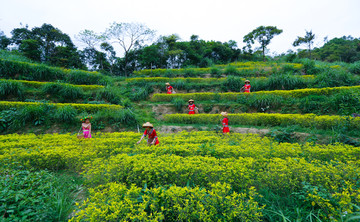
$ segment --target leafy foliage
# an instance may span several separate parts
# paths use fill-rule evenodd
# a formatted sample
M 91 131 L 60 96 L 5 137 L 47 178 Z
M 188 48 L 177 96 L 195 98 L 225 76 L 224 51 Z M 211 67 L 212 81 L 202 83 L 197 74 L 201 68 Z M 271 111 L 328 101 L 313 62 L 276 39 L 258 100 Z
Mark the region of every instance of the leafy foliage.
M 12 167 L 10 168 L 2 166 L 0 168 L 0 212 L 2 220 L 9 221 L 61 221 L 66 220 L 68 216 L 72 211 L 75 199 L 70 197 L 72 196 L 76 197 L 74 194 L 80 190 L 81 188 L 65 177 L 58 177 L 53 173 L 43 170 L 35 172 L 19 167 Z

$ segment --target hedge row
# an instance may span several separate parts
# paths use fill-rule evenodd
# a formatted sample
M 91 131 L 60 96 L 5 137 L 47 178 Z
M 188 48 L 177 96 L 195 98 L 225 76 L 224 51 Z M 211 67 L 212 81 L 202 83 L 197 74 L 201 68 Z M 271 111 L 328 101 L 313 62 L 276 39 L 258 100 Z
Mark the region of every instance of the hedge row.
M 66 106 L 70 106 L 81 112 L 84 111 L 93 113 L 94 112 L 101 110 L 112 110 L 114 111 L 122 109 L 123 107 L 119 105 L 99 104 L 86 104 L 66 103 L 49 103 L 29 102 L 18 102 L 0 101 L 0 110 L 6 110 L 12 108 L 22 108 L 30 105 L 37 106 L 45 105 L 54 106 L 58 108 L 64 107 Z
M 139 77 L 135 78 L 130 78 L 126 79 L 126 82 L 143 82 L 141 81 L 150 82 L 162 82 L 166 83 L 167 82 L 182 81 L 190 83 L 205 83 L 219 81 L 223 81 L 227 78 L 194 78 L 188 77 L 190 78 L 179 77 L 175 78 L 165 77 Z
M 275 63 L 253 62 L 238 62 L 224 65 L 217 65 L 213 67 L 209 68 L 192 68 L 170 69 L 146 69 L 134 72 L 133 75 L 150 76 L 178 76 L 182 75 L 186 76 L 199 75 L 208 73 L 217 74 L 233 74 L 240 75 L 238 74 L 257 75 L 266 75 L 273 72 L 278 70 L 280 68 L 285 66 L 291 69 L 296 70 L 300 70 L 303 66 L 302 64 L 294 63 Z
M 142 81 L 149 82 L 165 82 L 163 83 L 169 82 L 171 85 L 171 82 L 179 81 L 183 81 L 189 83 L 208 83 L 219 82 L 223 82 L 228 78 L 194 78 L 188 77 L 190 78 L 178 77 L 174 78 L 168 77 L 138 77 L 136 78 L 127 78 L 126 81 L 129 82 L 144 82 Z M 312 79 L 316 77 L 313 75 L 302 75 L 299 77 L 307 79 Z M 254 77 L 248 79 L 252 80 L 264 80 L 268 77 Z M 241 78 L 243 82 L 244 80 L 245 82 L 245 78 Z
M 241 93 L 212 93 L 210 92 L 204 93 L 172 94 L 154 94 L 151 99 L 154 102 L 165 102 L 163 101 L 169 102 L 176 98 L 180 98 L 186 100 L 193 99 L 197 101 L 216 100 L 235 101 L 244 96 L 259 95 L 271 94 L 272 95 L 277 95 L 285 97 L 294 97 L 299 98 L 304 97 L 310 95 L 330 95 L 341 92 L 356 90 L 360 90 L 360 86 L 346 86 L 342 87 L 335 87 L 317 88 L 313 88 L 290 90 L 283 90 L 265 91 L 253 92 L 249 94 Z
M 255 113 L 243 113 L 239 114 L 230 114 L 228 115 L 230 127 L 232 125 L 243 125 L 266 126 L 288 126 L 297 125 L 308 128 L 310 127 L 314 127 L 318 129 L 331 129 L 335 127 L 348 127 L 348 129 L 356 130 L 360 129 L 360 118 L 349 117 L 343 116 L 332 116 L 324 115 L 318 116 L 314 114 L 277 114 Z M 196 115 L 180 114 L 165 114 L 164 117 L 165 122 L 174 123 L 197 124 L 220 124 L 221 119 L 222 119 L 220 114 L 200 114 Z
M 20 83 L 30 87 L 39 88 L 46 84 L 50 83 L 54 83 L 52 82 L 44 82 L 36 81 L 20 80 L 2 79 L 0 79 L 0 82 Z M 82 88 L 84 90 L 94 90 L 104 88 L 104 86 L 102 85 L 76 85 L 64 83 L 58 83 L 56 84 L 66 85 L 70 85 L 70 86 Z
M 81 84 L 88 85 L 96 84 L 105 85 L 109 82 L 109 77 L 103 75 L 97 72 L 92 72 L 80 70 L 73 70 L 60 68 L 56 67 L 52 67 L 42 64 L 38 64 L 25 62 L 13 61 L 8 60 L 0 59 L 0 77 L 7 78 L 22 79 L 40 81 L 51 81 L 60 80 L 69 83 L 81 85 Z

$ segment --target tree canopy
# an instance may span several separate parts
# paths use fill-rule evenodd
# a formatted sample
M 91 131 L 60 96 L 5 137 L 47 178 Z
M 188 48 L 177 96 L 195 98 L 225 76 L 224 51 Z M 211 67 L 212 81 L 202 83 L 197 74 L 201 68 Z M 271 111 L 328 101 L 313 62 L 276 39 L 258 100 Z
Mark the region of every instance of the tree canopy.
M 255 44 L 255 40 L 260 44 L 262 51 L 263 57 L 264 62 L 265 60 L 265 51 L 266 47 L 270 44 L 271 39 L 275 36 L 280 34 L 284 31 L 280 29 L 279 28 L 278 30 L 276 26 L 260 26 L 244 36 L 243 41 L 244 42 L 246 43 L 248 48 L 251 49 L 251 45 Z
M 61 66 L 68 68 L 79 68 L 86 69 L 86 66 L 82 62 L 79 54 L 76 47 L 71 40 L 69 36 L 58 29 L 49 24 L 44 24 L 40 27 L 35 27 L 30 30 L 29 31 L 28 26 L 13 29 L 11 33 L 12 34 L 11 41 L 14 44 L 18 46 L 19 50 L 24 53 L 27 57 L 35 61 L 48 63 L 52 65 Z
M 309 58 L 311 58 L 311 48 L 314 42 L 315 36 L 316 35 L 312 33 L 312 30 L 308 31 L 306 31 L 306 35 L 304 37 L 300 37 L 298 36 L 296 40 L 293 42 L 293 46 L 298 46 L 302 44 L 307 44 L 309 54 Z
M 152 42 L 155 31 L 139 23 L 121 23 L 113 22 L 102 34 L 87 29 L 80 31 L 76 38 L 87 46 L 81 50 L 77 49 L 68 35 L 50 24 L 46 24 L 30 29 L 27 25 L 12 30 L 10 39 L 0 30 L 0 49 L 16 49 L 32 60 L 38 62 L 42 62 L 50 65 L 73 68 L 89 69 L 111 75 L 122 75 L 126 76 L 134 70 L 163 68 L 209 67 L 216 64 L 225 64 L 240 60 L 265 60 L 265 51 L 273 38 L 284 31 L 274 26 L 261 26 L 244 36 L 243 41 L 246 45 L 243 50 L 239 49 L 237 43 L 233 40 L 222 42 L 213 40 L 209 41 L 202 40 L 198 35 L 192 35 L 188 41 L 184 41 L 176 34 L 161 36 Z M 320 48 L 312 48 L 314 43 L 315 35 L 312 31 L 306 31 L 305 36 L 298 36 L 291 45 L 296 46 L 307 44 L 307 50 L 289 51 L 281 56 L 292 61 L 297 58 L 311 57 L 314 59 L 332 62 L 336 61 L 353 62 L 360 60 L 360 39 L 349 36 L 345 36 L 327 41 Z M 256 40 L 260 45 L 260 50 L 251 50 Z M 116 52 L 120 48 L 125 53 L 120 57 Z

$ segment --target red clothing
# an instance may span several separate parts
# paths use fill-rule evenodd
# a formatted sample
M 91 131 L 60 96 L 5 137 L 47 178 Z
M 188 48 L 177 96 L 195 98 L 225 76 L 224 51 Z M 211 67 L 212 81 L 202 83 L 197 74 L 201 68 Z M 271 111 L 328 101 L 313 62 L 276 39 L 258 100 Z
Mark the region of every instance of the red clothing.
M 169 85 L 170 86 L 166 86 L 167 92 L 167 94 L 172 94 L 172 91 L 173 87 Z
M 149 136 L 148 139 L 148 143 L 151 143 L 155 138 L 155 145 L 159 144 L 158 138 L 155 130 L 153 129 L 152 129 L 148 132 L 146 129 L 144 133 L 145 136 Z
M 251 85 L 249 84 L 245 84 L 244 87 L 245 90 L 243 91 L 246 93 L 250 93 L 250 91 Z
M 229 133 L 230 131 L 229 130 L 228 123 L 228 119 L 226 116 L 222 121 L 223 129 L 223 133 Z
M 196 108 L 195 104 L 191 104 L 193 105 L 188 105 L 189 113 L 187 114 L 195 114 L 195 106 Z

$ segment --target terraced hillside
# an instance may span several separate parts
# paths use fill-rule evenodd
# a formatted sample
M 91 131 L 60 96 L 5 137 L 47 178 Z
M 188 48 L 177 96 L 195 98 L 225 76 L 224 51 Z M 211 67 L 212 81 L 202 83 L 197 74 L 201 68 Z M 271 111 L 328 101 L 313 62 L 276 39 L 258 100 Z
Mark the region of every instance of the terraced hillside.
M 81 70 L 66 70 L 3 57 L 0 61 L 0 165 L 0 218 L 7 221 L 237 221 L 356 221 L 360 214 L 360 142 L 360 120 L 355 114 L 360 111 L 359 78 L 346 64 L 317 63 L 306 60 L 301 63 L 261 62 L 241 62 L 202 69 L 196 68 L 170 70 L 144 70 L 134 73 L 132 78 L 125 79 Z M 141 124 L 150 121 L 158 133 L 160 144 L 155 146 L 147 146 L 145 142 L 137 144 L 142 134 Z M 81 123 L 79 119 L 86 115 L 92 115 L 93 139 L 77 139 L 76 134 Z M 224 110 L 229 113 L 230 134 L 221 134 L 221 114 Z M 187 99 L 193 99 L 201 114 L 187 115 Z M 239 93 L 245 79 L 249 79 L 253 88 L 251 94 Z M 166 81 L 174 87 L 176 94 L 166 94 Z

